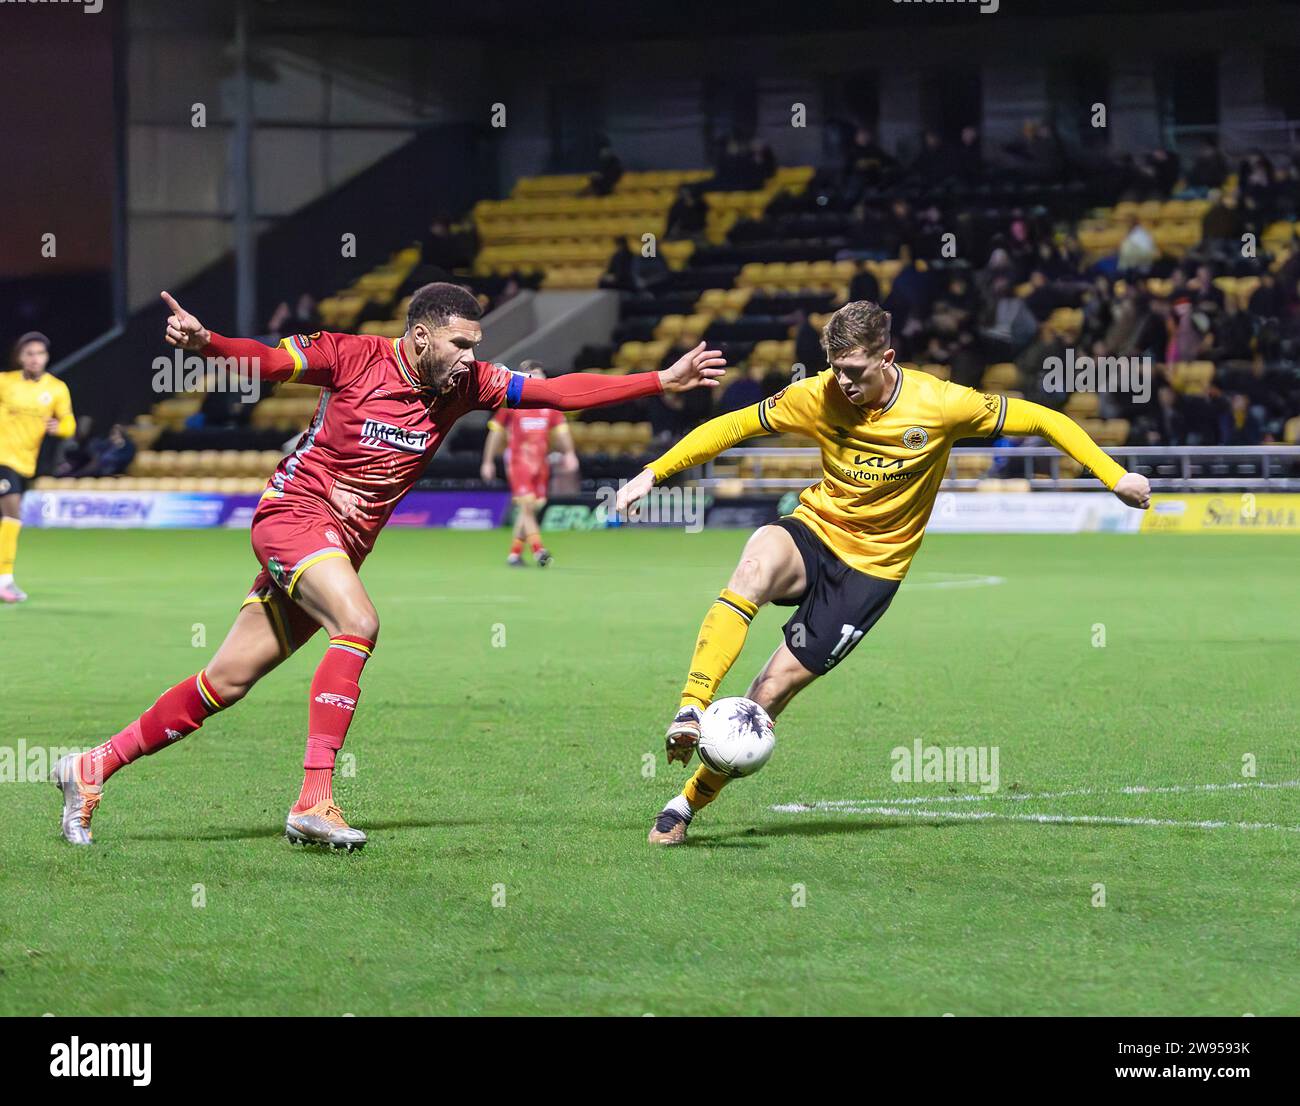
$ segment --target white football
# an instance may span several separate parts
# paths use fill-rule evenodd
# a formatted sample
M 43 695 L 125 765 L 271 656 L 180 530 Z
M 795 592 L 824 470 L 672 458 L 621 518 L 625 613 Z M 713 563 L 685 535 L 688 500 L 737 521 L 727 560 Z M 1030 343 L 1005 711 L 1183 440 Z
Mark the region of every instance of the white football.
M 758 703 L 744 697 L 728 697 L 713 702 L 703 714 L 698 749 L 701 760 L 710 768 L 729 777 L 744 777 L 754 774 L 770 759 L 775 747 L 773 720 Z

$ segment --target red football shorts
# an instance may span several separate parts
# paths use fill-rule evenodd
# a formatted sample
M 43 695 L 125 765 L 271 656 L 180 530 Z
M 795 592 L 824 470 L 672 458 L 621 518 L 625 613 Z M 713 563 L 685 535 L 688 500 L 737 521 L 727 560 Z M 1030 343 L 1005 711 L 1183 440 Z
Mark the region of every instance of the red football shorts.
M 548 465 L 539 466 L 517 465 L 512 464 L 509 468 L 508 475 L 512 497 L 530 497 L 544 501 L 548 497 L 549 475 Z
M 263 603 L 286 656 L 308 639 L 320 628 L 316 620 L 292 599 L 302 572 L 312 565 L 331 558 L 345 558 L 358 570 L 365 556 L 334 516 L 324 505 L 303 500 L 265 499 L 259 506 L 252 525 L 251 538 L 254 551 L 262 566 L 243 605 Z

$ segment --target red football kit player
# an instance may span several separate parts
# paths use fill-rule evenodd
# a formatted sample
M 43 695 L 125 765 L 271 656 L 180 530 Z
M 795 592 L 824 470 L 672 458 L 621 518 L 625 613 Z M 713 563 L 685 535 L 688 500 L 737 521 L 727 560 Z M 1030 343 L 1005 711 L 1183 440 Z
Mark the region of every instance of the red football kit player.
M 264 381 L 301 381 L 323 389 L 311 424 L 272 475 L 254 516 L 250 540 L 262 567 L 223 644 L 203 670 L 172 687 L 130 725 L 88 753 L 65 756 L 54 769 L 63 797 L 62 835 L 73 844 L 90 844 L 90 820 L 100 801 L 103 782 L 131 761 L 169 746 L 200 727 L 207 717 L 231 705 L 323 626 L 330 639 L 311 683 L 303 785 L 285 823 L 289 840 L 352 848 L 365 844 L 365 833 L 348 825 L 332 796 L 331 772 L 359 701 L 359 678 L 377 640 L 379 619 L 357 573 L 399 500 L 412 486 L 456 420 L 469 411 L 508 408 L 582 409 L 695 386 L 716 386 L 723 360 L 702 344 L 666 371 L 615 378 L 576 373 L 547 383 L 473 358 L 481 336 L 479 303 L 468 291 L 454 284 L 430 284 L 412 296 L 405 335 L 398 339 L 323 333 L 287 337 L 278 347 L 213 334 L 166 293 L 168 344 L 212 357 L 243 359 Z
M 511 547 L 507 563 L 513 566 L 523 566 L 522 552 L 524 543 L 528 542 L 538 567 L 546 567 L 551 561 L 551 553 L 541 544 L 540 519 L 548 494 L 550 473 L 548 457 L 552 441 L 563 451 L 566 471 L 577 472 L 578 461 L 564 415 L 556 410 L 501 409 L 489 423 L 480 473 L 486 483 L 495 479 L 495 458 L 504 440 L 507 457 L 507 473 L 516 514 Z M 535 362 L 524 361 L 519 368 L 535 378 L 545 379 L 545 374 Z

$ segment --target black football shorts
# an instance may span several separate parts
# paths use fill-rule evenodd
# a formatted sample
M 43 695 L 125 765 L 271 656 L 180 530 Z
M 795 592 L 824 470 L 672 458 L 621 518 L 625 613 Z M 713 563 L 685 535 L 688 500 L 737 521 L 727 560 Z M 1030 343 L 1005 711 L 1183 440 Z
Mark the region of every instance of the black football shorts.
M 26 487 L 26 479 L 10 467 L 0 465 L 0 497 L 12 494 L 23 494 Z
M 796 610 L 784 627 L 785 641 L 792 654 L 810 671 L 819 675 L 830 670 L 850 652 L 885 612 L 901 582 L 872 576 L 853 569 L 842 561 L 803 523 L 790 515 L 774 522 L 791 535 L 803 558 L 807 581 L 806 591 L 798 598 L 774 601 L 779 605 L 795 606 Z

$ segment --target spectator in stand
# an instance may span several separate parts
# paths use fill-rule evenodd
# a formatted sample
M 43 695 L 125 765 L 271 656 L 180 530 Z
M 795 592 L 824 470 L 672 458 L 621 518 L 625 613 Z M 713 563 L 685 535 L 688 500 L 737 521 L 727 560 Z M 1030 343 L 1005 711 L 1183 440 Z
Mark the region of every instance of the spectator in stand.
M 1213 330 L 1214 345 L 1207 355 L 1213 361 L 1236 360 L 1246 361 L 1252 358 L 1255 332 L 1254 325 L 1248 313 L 1239 308 L 1235 298 L 1226 304 L 1225 308 L 1215 320 Z
M 120 475 L 125 472 L 135 457 L 136 447 L 121 424 L 114 424 L 106 437 L 90 440 L 87 451 L 88 458 L 81 468 L 65 475 L 103 477 Z
M 1038 332 L 1038 324 L 1024 302 L 1016 296 L 1009 280 L 1001 278 L 993 286 L 993 303 L 985 310 L 982 320 L 982 334 L 985 344 L 985 352 L 994 360 L 1010 360 L 1034 340 Z
M 1207 318 L 1201 313 L 1193 311 L 1190 300 L 1184 296 L 1173 301 L 1171 314 L 1168 321 L 1169 337 L 1164 360 L 1168 364 L 1186 361 L 1200 360 L 1207 346 L 1206 340 L 1209 332 Z
M 927 129 L 922 136 L 922 148 L 909 168 L 908 176 L 923 184 L 934 185 L 942 183 L 958 176 L 958 160 L 937 131 Z
M 1259 421 L 1251 411 L 1248 395 L 1235 393 L 1231 395 L 1227 409 L 1220 415 L 1220 440 L 1222 444 L 1236 446 L 1261 445 L 1265 435 Z
M 1216 309 L 1223 310 L 1225 299 L 1223 291 L 1214 285 L 1214 276 L 1209 265 L 1203 263 L 1197 265 L 1194 275 L 1187 282 L 1188 291 L 1193 295 L 1196 306 L 1204 310 L 1211 305 Z
M 848 297 L 849 301 L 868 300 L 874 302 L 879 302 L 880 296 L 879 282 L 874 273 L 864 266 L 861 270 L 856 273 L 850 283 Z
M 1265 271 L 1260 274 L 1260 284 L 1251 295 L 1248 306 L 1249 314 L 1263 318 L 1279 318 L 1285 310 L 1285 296 L 1273 273 Z
M 647 257 L 631 248 L 625 238 L 619 238 L 605 274 L 600 278 L 599 287 L 628 292 L 641 292 L 653 289 L 668 279 L 670 271 L 656 249 L 654 256 Z
M 1018 141 L 1008 144 L 1005 148 L 1016 164 L 1019 172 L 1030 179 L 1040 181 L 1053 181 L 1061 179 L 1065 166 L 1065 159 L 1058 139 L 1052 127 L 1044 122 L 1026 121 L 1022 129 L 1022 136 Z
M 225 429 L 235 427 L 250 410 L 250 406 L 240 402 L 238 395 L 216 389 L 206 390 L 199 411 L 185 420 L 185 427 L 192 429 Z M 310 331 L 299 331 L 295 329 L 292 333 L 313 333 Z
M 897 175 L 900 163 L 878 144 L 874 132 L 866 127 L 858 127 L 846 149 L 842 177 L 842 188 L 846 195 L 853 195 L 865 188 L 874 188 Z
M 1121 273 L 1130 274 L 1147 272 L 1159 256 L 1159 250 L 1151 234 L 1136 215 L 1129 219 L 1129 230 L 1118 249 L 1118 267 Z
M 1037 320 L 1041 321 L 1046 320 L 1053 310 L 1064 305 L 1061 291 L 1049 281 L 1046 274 L 1040 270 L 1036 269 L 1030 273 L 1029 282 L 1031 289 L 1025 300 L 1026 305 Z
M 494 298 L 490 298 L 488 303 L 484 307 L 484 314 L 496 309 L 511 301 L 523 290 L 517 275 L 512 274 L 508 277 L 498 293 Z
M 1153 409 L 1143 412 L 1135 422 L 1132 433 L 1134 444 L 1176 446 L 1186 444 L 1186 421 L 1180 409 L 1179 398 L 1174 389 L 1167 384 L 1161 384 L 1157 392 L 1157 401 Z
M 761 383 L 763 371 L 754 367 L 746 370 L 725 389 L 716 406 L 715 414 L 723 414 L 743 409 L 761 401 L 768 397 Z
M 749 171 L 751 183 L 749 190 L 761 190 L 777 169 L 777 162 L 774 152 L 768 143 L 758 138 L 752 138 L 749 145 Z
M 693 397 L 690 393 L 678 393 L 666 392 L 652 398 L 650 402 L 650 419 L 654 443 L 674 442 L 712 414 L 712 400 L 710 389 L 694 389 L 701 394 Z
M 1149 152 L 1144 161 L 1144 174 L 1151 184 L 1151 193 L 1154 198 L 1164 198 L 1169 196 L 1178 180 L 1180 173 L 1180 165 L 1177 155 L 1161 147 Z
M 469 267 L 478 248 L 473 230 L 456 230 L 446 216 L 438 215 L 433 218 L 421 242 L 421 263 L 428 271 L 427 280 L 446 279 L 455 269 Z
M 1228 163 L 1213 138 L 1206 137 L 1202 142 L 1199 150 L 1187 174 L 1187 183 L 1191 188 L 1210 189 L 1221 188 L 1228 174 Z
M 1227 248 L 1235 251 L 1240 248 L 1244 225 L 1236 193 L 1226 193 L 1214 188 L 1208 195 L 1211 205 L 1204 215 L 1202 223 L 1202 232 L 1203 244 L 1208 248 L 1212 248 L 1221 243 Z
M 290 322 L 292 332 L 299 334 L 312 334 L 320 330 L 322 326 L 322 319 L 317 309 L 316 299 L 307 292 L 302 292 L 296 301 Z
M 969 124 L 961 129 L 959 143 L 954 156 L 954 175 L 963 182 L 969 184 L 978 182 L 983 177 L 983 159 L 978 128 Z
M 267 324 L 267 329 L 265 337 L 268 344 L 277 344 L 285 335 L 293 333 L 291 326 L 292 312 L 287 301 L 281 301 L 274 310 Z
M 1000 280 L 1016 284 L 1018 279 L 1016 268 L 1005 245 L 1001 244 L 1003 239 L 999 236 L 994 247 L 990 252 L 988 261 L 984 269 L 976 275 L 976 288 L 982 303 L 987 303 L 993 298 L 994 287 Z
M 76 418 L 76 430 L 73 436 L 64 442 L 55 469 L 55 475 L 60 477 L 73 476 L 86 467 L 93 459 L 91 444 L 93 440 L 93 419 L 88 414 Z
M 820 342 L 820 333 L 813 325 L 807 314 L 802 310 L 797 313 L 797 321 L 794 340 L 795 344 L 794 350 L 795 362 L 804 366 L 805 376 L 814 375 L 827 367 L 827 359 Z
M 1272 164 L 1262 151 L 1252 151 L 1241 163 L 1238 172 L 1238 185 L 1244 210 L 1261 221 L 1267 220 L 1271 216 L 1274 206 L 1274 174 Z
M 694 239 L 703 234 L 707 223 L 708 206 L 703 197 L 690 187 L 684 185 L 679 190 L 677 198 L 670 209 L 667 221 L 666 239 L 671 240 Z
M 605 141 L 600 148 L 597 161 L 597 168 L 590 178 L 587 190 L 589 194 L 597 196 L 607 196 L 613 192 L 624 171 L 622 163 L 615 153 L 609 143 Z

